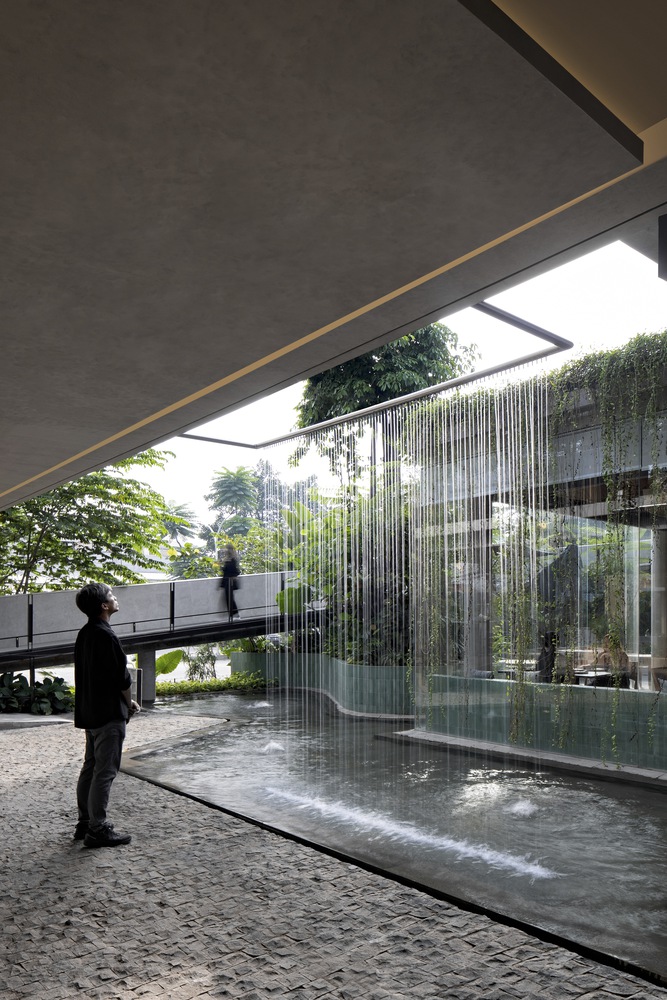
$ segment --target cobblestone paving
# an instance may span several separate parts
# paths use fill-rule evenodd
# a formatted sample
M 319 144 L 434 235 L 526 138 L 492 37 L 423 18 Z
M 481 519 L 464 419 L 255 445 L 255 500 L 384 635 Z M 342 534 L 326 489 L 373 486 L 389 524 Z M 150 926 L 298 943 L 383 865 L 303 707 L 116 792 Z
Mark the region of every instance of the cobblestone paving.
M 134 834 L 131 846 L 90 852 L 71 839 L 75 820 L 74 789 L 84 741 L 69 723 L 0 731 L 1 776 L 0 989 L 1 1000 L 82 998 L 270 998 L 396 1000 L 400 998 L 447 998 L 451 1000 L 592 1000 L 596 998 L 667 998 L 664 990 L 362 870 L 323 855 L 170 792 L 121 773 L 114 786 L 110 811 L 117 828 Z M 211 724 L 210 720 L 146 713 L 131 722 L 126 747 L 135 747 Z

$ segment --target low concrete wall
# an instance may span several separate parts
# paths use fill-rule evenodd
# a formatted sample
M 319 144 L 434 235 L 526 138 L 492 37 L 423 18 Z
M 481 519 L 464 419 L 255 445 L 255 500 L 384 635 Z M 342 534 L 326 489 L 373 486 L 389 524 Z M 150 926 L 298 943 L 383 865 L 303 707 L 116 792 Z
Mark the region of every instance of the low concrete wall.
M 610 764 L 667 770 L 667 696 L 647 691 L 567 685 L 511 682 L 435 674 L 431 679 L 431 690 L 428 702 L 419 706 L 417 727 L 428 732 L 506 745 L 509 750 L 520 747 L 536 751 L 553 752 Z
M 385 718 L 415 718 L 417 730 L 475 741 L 505 745 L 509 751 L 518 748 L 559 754 L 614 765 L 667 770 L 667 695 L 644 691 L 530 683 L 437 674 L 431 675 L 428 699 L 414 708 L 406 670 L 401 667 L 375 667 L 349 664 L 322 654 L 276 653 L 231 653 L 232 672 L 259 673 L 288 690 L 311 690 L 328 696 L 345 712 Z
M 344 712 L 366 716 L 414 719 L 414 714 L 405 667 L 373 666 L 350 664 L 323 654 L 279 652 L 271 653 L 232 652 L 230 659 L 232 672 L 260 673 L 269 681 L 274 680 L 283 688 L 290 690 L 308 690 L 327 696 Z

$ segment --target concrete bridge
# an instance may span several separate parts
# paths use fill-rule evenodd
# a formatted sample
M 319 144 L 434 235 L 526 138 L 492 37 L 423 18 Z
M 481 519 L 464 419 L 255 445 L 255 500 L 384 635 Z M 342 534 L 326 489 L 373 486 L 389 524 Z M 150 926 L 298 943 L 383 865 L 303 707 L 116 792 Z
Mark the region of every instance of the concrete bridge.
M 311 619 L 316 612 L 310 611 L 302 615 L 281 615 L 276 599 L 277 594 L 284 589 L 290 574 L 278 573 L 242 575 L 240 590 L 235 592 L 240 617 L 231 621 L 226 609 L 224 596 L 218 578 L 113 587 L 120 604 L 112 623 L 126 650 L 138 654 L 138 665 L 143 671 L 143 700 L 149 702 L 155 699 L 155 653 L 159 649 L 289 631 L 302 626 L 305 619 Z M 28 670 L 72 662 L 75 638 L 85 620 L 75 604 L 75 590 L 0 597 L 0 670 Z

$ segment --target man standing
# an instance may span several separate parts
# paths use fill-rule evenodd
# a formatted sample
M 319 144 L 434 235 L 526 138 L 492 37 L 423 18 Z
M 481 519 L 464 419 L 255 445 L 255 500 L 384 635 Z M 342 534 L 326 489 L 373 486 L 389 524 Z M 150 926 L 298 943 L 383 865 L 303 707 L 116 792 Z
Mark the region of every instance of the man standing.
M 78 821 L 74 835 L 75 840 L 83 840 L 86 847 L 110 847 L 130 843 L 131 835 L 117 833 L 107 819 L 107 807 L 112 784 L 119 770 L 127 720 L 141 708 L 131 697 L 131 680 L 127 665 L 127 659 L 120 642 L 109 623 L 110 618 L 119 608 L 117 599 L 106 584 L 90 583 L 79 590 L 76 596 L 77 607 L 89 618 L 79 633 L 75 645 L 75 727 L 86 730 L 85 755 L 77 786 Z

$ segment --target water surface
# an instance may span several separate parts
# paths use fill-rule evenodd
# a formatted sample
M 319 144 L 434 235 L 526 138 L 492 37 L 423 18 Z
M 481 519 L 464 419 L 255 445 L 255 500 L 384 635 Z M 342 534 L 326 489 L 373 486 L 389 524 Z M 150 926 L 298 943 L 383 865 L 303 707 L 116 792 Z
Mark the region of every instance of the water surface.
M 667 927 L 667 798 L 664 793 L 632 786 L 575 779 L 542 770 L 504 765 L 475 756 L 445 752 L 430 744 L 407 744 L 394 740 L 395 724 L 351 720 L 295 698 L 256 698 L 222 694 L 155 709 L 210 716 L 213 729 L 132 756 L 132 771 L 402 876 L 523 921 L 667 976 L 667 957 L 663 954 Z

